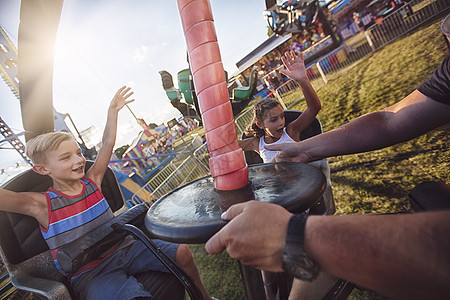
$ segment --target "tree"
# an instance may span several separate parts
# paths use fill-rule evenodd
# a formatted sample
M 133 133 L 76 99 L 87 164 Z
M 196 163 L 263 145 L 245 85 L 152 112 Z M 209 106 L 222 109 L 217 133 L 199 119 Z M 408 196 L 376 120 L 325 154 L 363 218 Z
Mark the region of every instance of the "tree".
M 129 147 L 129 145 L 124 145 L 120 147 L 115 149 L 114 152 L 114 153 L 117 157 L 117 158 L 121 159 L 124 153 Z

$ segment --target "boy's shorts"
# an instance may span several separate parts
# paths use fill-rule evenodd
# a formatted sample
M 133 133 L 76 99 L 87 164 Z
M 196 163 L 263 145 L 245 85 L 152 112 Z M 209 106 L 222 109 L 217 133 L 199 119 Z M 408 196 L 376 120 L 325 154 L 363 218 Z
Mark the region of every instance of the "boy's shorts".
M 150 292 L 146 291 L 141 283 L 137 281 L 133 275 L 148 271 L 157 271 L 170 272 L 151 252 L 141 241 L 136 240 L 129 246 L 118 250 L 108 258 L 92 270 L 76 278 L 71 280 L 71 285 L 78 299 L 91 299 L 95 300 L 102 299 L 132 299 L 138 297 L 151 297 Z M 175 260 L 175 254 L 179 245 L 159 240 L 151 240 L 172 259 Z

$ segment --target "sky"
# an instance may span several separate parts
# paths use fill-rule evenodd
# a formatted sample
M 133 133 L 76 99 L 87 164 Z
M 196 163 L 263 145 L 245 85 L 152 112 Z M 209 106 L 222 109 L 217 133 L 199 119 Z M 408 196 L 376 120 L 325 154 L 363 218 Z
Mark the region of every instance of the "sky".
M 135 101 L 129 105 L 137 117 L 142 118 L 148 123 L 160 123 L 182 116 L 170 103 L 163 89 L 158 71 L 167 70 L 176 80 L 176 75 L 179 71 L 188 67 L 186 59 L 186 46 L 176 0 L 159 1 L 155 0 L 65 0 L 63 6 L 55 47 L 53 89 L 53 106 L 59 113 L 69 113 L 77 127 L 81 131 L 93 125 L 100 139 L 106 120 L 107 108 L 117 89 L 126 84 L 133 88 Z M 263 14 L 265 7 L 265 0 L 210 0 L 224 68 L 230 74 L 237 70 L 235 63 L 241 59 L 267 39 L 267 24 Z M 3 81 L 0 85 L 0 115 L 16 134 L 23 131 L 19 102 Z M 20 1 L 0 0 L 0 23 L 17 47 Z M 131 143 L 141 129 L 129 111 L 125 107 L 119 114 L 119 120 L 116 147 Z M 16 161 L 25 164 L 15 150 L 1 149 L 0 169 L 4 169 L 6 173 L 0 176 L 0 182 L 15 170 Z M 9 143 L 3 143 L 1 147 L 9 147 Z

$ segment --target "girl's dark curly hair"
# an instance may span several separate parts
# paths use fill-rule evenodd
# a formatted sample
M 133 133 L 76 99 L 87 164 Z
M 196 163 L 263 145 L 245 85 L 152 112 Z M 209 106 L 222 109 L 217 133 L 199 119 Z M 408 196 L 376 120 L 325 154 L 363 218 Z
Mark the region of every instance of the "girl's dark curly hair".
M 247 128 L 245 132 L 245 135 L 250 136 L 252 135 L 258 138 L 264 136 L 265 132 L 264 130 L 257 126 L 256 122 L 258 121 L 261 123 L 263 123 L 264 118 L 268 110 L 272 109 L 280 105 L 281 107 L 281 104 L 276 100 L 269 98 L 265 99 L 263 99 L 256 103 L 253 108 L 253 119 L 251 123 Z

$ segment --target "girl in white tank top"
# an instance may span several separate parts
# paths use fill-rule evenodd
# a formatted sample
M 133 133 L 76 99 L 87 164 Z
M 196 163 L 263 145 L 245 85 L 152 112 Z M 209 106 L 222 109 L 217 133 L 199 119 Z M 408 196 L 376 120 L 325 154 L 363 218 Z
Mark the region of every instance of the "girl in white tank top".
M 251 137 L 239 141 L 240 147 L 245 151 L 255 151 L 260 155 L 264 163 L 270 162 L 277 152 L 264 149 L 265 144 L 300 142 L 300 135 L 312 122 L 321 108 L 321 104 L 318 97 L 308 79 L 305 68 L 302 53 L 297 57 L 294 51 L 286 52 L 282 60 L 286 70 L 280 69 L 281 73 L 295 80 L 302 90 L 308 108 L 297 118 L 285 127 L 285 121 L 283 109 L 279 102 L 273 99 L 264 99 L 255 104 L 253 121 L 247 130 L 246 135 Z M 263 271 L 262 273 L 266 294 L 267 300 L 271 300 L 276 298 L 276 287 L 273 286 L 273 274 L 269 272 Z M 329 173 L 330 171 L 321 170 Z M 326 167 L 328 165 L 325 160 Z
M 254 117 L 252 123 L 246 131 L 247 138 L 243 140 L 239 140 L 239 144 L 242 149 L 246 151 L 255 151 L 260 155 L 264 163 L 271 162 L 272 158 L 276 155 L 276 151 L 271 151 L 264 148 L 265 144 L 271 144 L 300 142 L 300 135 L 313 121 L 321 108 L 321 104 L 318 97 L 310 83 L 306 73 L 302 53 L 298 57 L 292 50 L 289 54 L 287 51 L 282 59 L 286 70 L 280 69 L 281 73 L 295 80 L 302 90 L 306 102 L 307 108 L 298 118 L 291 122 L 285 127 L 285 121 L 283 109 L 279 102 L 273 99 L 264 99 L 255 104 L 254 109 Z M 330 171 L 328 163 L 323 159 L 309 164 L 321 169 L 327 178 L 327 186 L 324 195 L 324 200 L 328 213 L 334 214 L 334 202 L 331 191 Z M 276 289 L 273 288 L 273 276 L 270 272 L 262 271 L 267 300 L 276 299 Z
M 274 99 L 267 98 L 259 101 L 254 107 L 254 117 L 252 122 L 245 134 L 252 137 L 239 141 L 240 147 L 245 151 L 256 151 L 264 160 L 264 162 L 269 162 L 276 153 L 265 149 L 263 145 L 267 144 L 293 142 L 299 142 L 301 132 L 309 126 L 321 109 L 321 104 L 319 99 L 308 79 L 305 68 L 302 54 L 296 55 L 294 51 L 286 52 L 282 60 L 286 70 L 280 69 L 279 71 L 297 82 L 303 93 L 307 107 L 300 116 L 285 127 L 284 111 L 279 102 Z

